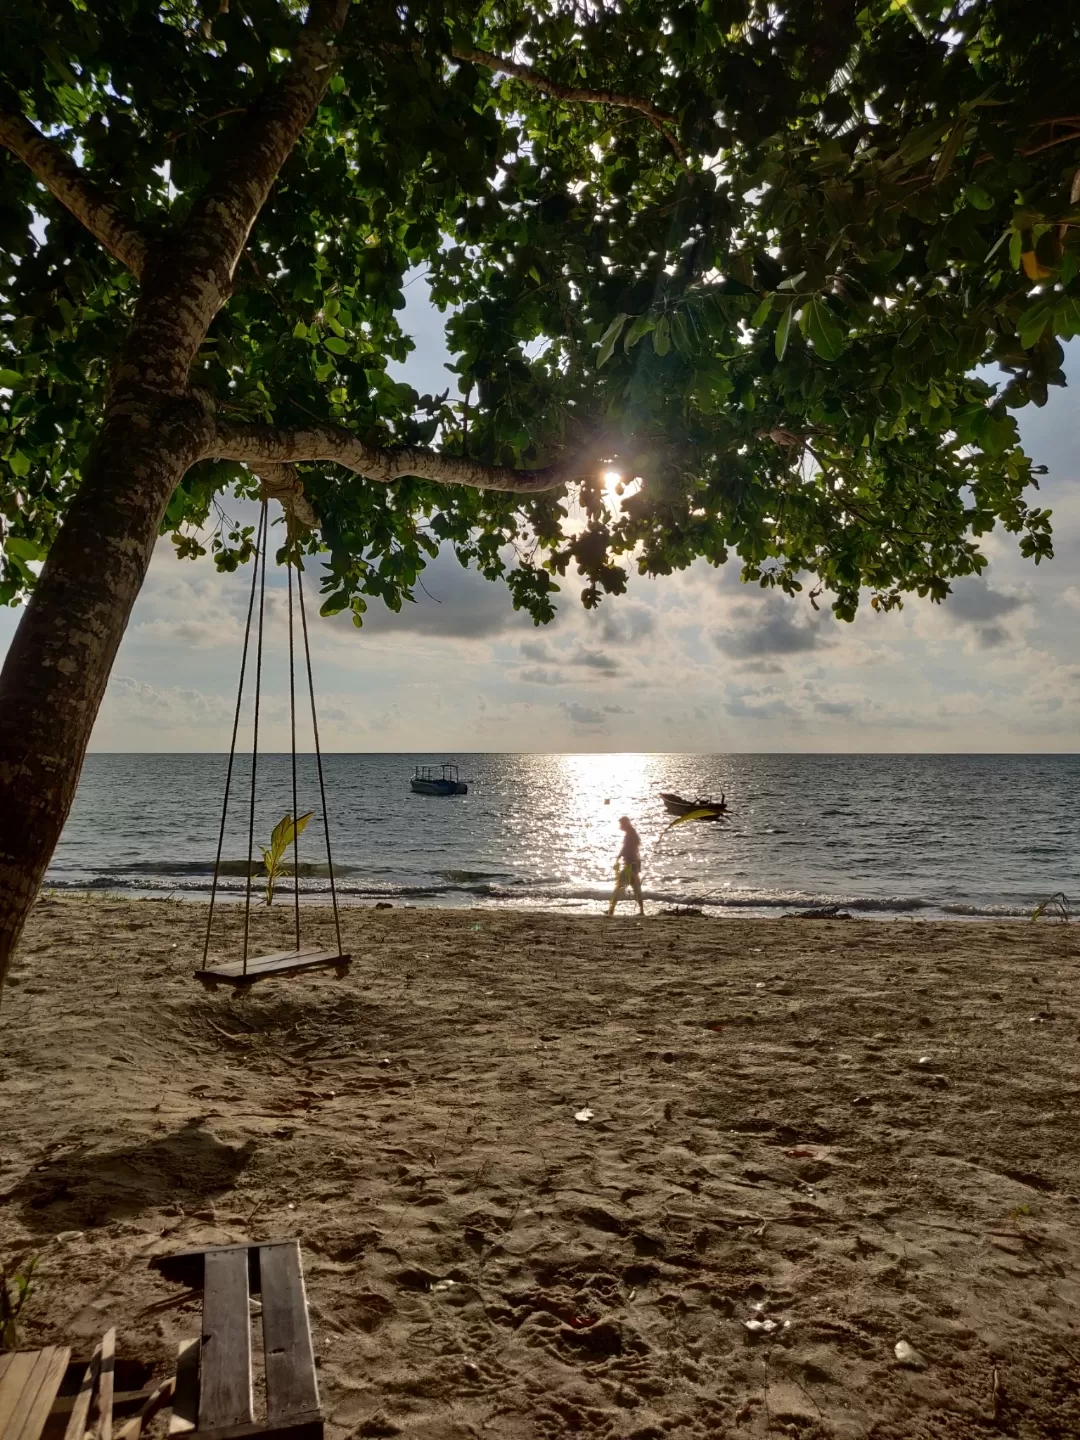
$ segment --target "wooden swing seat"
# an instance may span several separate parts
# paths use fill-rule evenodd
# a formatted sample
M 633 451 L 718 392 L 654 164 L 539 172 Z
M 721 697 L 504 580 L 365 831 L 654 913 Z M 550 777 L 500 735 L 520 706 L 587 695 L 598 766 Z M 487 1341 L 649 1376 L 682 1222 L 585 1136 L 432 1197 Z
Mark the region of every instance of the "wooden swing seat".
M 170 1436 L 185 1440 L 249 1440 L 272 1436 L 276 1440 L 323 1440 L 324 1422 L 319 1399 L 299 1244 L 293 1240 L 229 1246 L 158 1257 L 151 1263 L 167 1278 L 204 1291 L 201 1336 L 180 1343 Z M 265 1372 L 266 1418 L 255 1418 L 250 1296 L 261 1291 L 261 1322 Z
M 243 960 L 221 961 L 195 972 L 196 978 L 209 988 L 222 983 L 235 987 L 246 987 L 264 979 L 316 969 L 335 968 L 342 977 L 351 963 L 352 955 L 311 947 L 268 954 L 249 958 L 245 967 Z

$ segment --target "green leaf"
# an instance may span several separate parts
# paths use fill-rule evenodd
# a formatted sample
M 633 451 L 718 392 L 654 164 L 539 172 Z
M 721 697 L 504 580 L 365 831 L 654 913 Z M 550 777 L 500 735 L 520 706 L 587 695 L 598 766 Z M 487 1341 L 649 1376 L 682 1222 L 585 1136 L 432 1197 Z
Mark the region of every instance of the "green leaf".
M 995 202 L 991 195 L 981 186 L 976 184 L 966 187 L 963 193 L 966 200 L 978 210 L 987 211 L 994 207 Z
M 24 562 L 36 562 L 44 559 L 46 551 L 36 543 L 22 537 L 8 537 L 3 543 L 3 547 L 9 555 Z
M 754 329 L 758 329 L 763 325 L 771 310 L 774 298 L 772 294 L 768 294 L 764 298 L 752 317 L 751 326 Z
M 8 457 L 8 464 L 15 475 L 21 478 L 27 475 L 32 467 L 29 458 L 21 451 L 15 448 Z
M 844 348 L 844 334 L 838 322 L 826 302 L 821 297 L 814 297 L 803 312 L 806 336 L 817 354 L 826 361 L 835 361 L 842 355 Z
M 1017 331 L 1020 342 L 1024 349 L 1031 349 L 1038 341 L 1053 318 L 1053 307 L 1041 298 L 1031 306 L 1022 314 L 1017 322 Z
M 629 317 L 625 312 L 620 312 L 611 322 L 602 335 L 597 360 L 597 369 L 602 368 L 610 358 L 623 327 Z
M 307 337 L 308 333 L 308 327 L 304 322 L 298 320 L 292 331 L 293 338 L 298 339 L 303 339 Z
M 627 353 L 643 336 L 649 333 L 656 327 L 656 317 L 648 312 L 636 317 L 627 330 L 624 340 L 624 349 Z
M 774 342 L 775 355 L 778 360 L 783 360 L 787 348 L 792 320 L 795 309 L 794 301 L 784 310 L 779 319 L 776 330 Z
M 0 368 L 0 388 L 15 390 L 20 389 L 27 385 L 27 378 L 18 372 L 7 368 Z
M 654 351 L 657 356 L 665 356 L 670 350 L 670 321 L 668 315 L 664 314 L 659 320 L 652 334 L 652 342 Z
M 335 355 L 344 356 L 349 354 L 350 347 L 347 341 L 335 335 L 331 335 L 325 339 L 323 343 L 326 349 Z

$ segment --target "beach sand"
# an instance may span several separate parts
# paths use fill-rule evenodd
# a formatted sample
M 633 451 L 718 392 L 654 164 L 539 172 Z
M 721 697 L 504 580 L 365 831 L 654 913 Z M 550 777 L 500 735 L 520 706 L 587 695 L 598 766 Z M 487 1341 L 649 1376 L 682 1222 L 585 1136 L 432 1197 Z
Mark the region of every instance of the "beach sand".
M 252 1238 L 301 1237 L 328 1435 L 635 1440 L 708 1436 L 1036 1437 L 1080 1434 L 1080 936 L 1073 925 L 572 917 L 524 912 L 349 909 L 342 914 L 351 973 L 264 983 L 243 999 L 193 983 L 205 909 L 175 902 L 45 897 L 36 910 L 0 1011 L 0 1252 L 6 1261 L 37 1255 L 36 1285 L 24 1312 L 24 1344 L 71 1340 L 83 1354 L 106 1326 L 117 1325 L 119 1352 L 167 1373 L 179 1339 L 198 1332 L 198 1304 L 148 1268 L 155 1253 Z M 289 910 L 255 914 L 259 948 L 288 944 Z M 925 1369 L 898 1365 L 893 1348 L 903 1339 L 922 1355 Z M 310 922 L 316 939 L 330 940 L 329 913 Z

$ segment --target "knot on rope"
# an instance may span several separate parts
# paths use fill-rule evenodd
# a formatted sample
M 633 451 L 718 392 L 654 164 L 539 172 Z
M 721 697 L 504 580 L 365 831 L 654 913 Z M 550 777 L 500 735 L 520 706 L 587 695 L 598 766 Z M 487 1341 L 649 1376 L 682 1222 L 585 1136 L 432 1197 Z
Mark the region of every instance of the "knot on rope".
M 281 504 L 289 519 L 309 530 L 318 529 L 319 519 L 304 491 L 303 483 L 295 466 L 288 463 L 260 462 L 256 471 L 260 484 L 262 498 L 276 500 Z

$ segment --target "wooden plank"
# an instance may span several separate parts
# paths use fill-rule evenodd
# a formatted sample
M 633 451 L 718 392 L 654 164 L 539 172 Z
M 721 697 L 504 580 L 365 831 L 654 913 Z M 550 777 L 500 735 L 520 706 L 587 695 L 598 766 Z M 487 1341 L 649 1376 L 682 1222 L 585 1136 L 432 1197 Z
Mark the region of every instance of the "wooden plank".
M 247 973 L 260 969 L 277 970 L 282 968 L 325 963 L 348 963 L 352 957 L 332 950 L 309 949 L 254 956 L 248 956 Z M 243 974 L 244 967 L 242 959 L 217 962 L 210 968 L 216 973 Z
M 39 1352 L 17 1352 L 11 1356 L 0 1383 L 0 1437 L 5 1437 L 16 1408 L 33 1373 Z
M 319 1400 L 301 1260 L 298 1242 L 260 1246 L 260 1267 L 262 1278 L 262 1315 L 266 1379 L 268 1423 L 273 1428 L 319 1411 Z
M 170 1377 L 147 1397 L 135 1416 L 126 1422 L 115 1435 L 115 1440 L 140 1440 L 143 1428 L 154 1416 L 172 1400 L 175 1384 L 174 1378 Z
M 189 1440 L 323 1440 L 325 1427 L 321 1414 L 298 1418 L 277 1429 L 270 1428 L 265 1420 L 255 1421 L 240 1425 L 221 1427 L 215 1430 L 197 1432 Z
M 73 1401 L 70 1417 L 66 1428 L 64 1440 L 83 1440 L 91 1403 L 96 1386 L 101 1362 L 102 1346 L 98 1344 L 84 1373 L 80 1388 Z
M 200 1371 L 199 1430 L 205 1430 L 251 1422 L 253 1414 L 253 1401 L 247 1252 L 243 1250 L 209 1253 L 205 1260 L 205 1284 Z
M 46 1424 L 58 1391 L 66 1373 L 70 1360 L 71 1352 L 69 1347 L 52 1347 L 48 1366 L 41 1378 L 39 1388 L 22 1426 L 21 1440 L 38 1440 Z
M 351 955 L 328 951 L 316 952 L 288 952 L 283 955 L 274 955 L 249 958 L 246 973 L 241 960 L 219 962 L 212 967 L 195 971 L 195 978 L 206 982 L 239 985 L 250 984 L 270 976 L 294 973 L 319 968 L 337 967 L 344 968 L 351 964 Z
M 98 1407 L 98 1417 L 94 1433 L 97 1440 L 112 1440 L 112 1421 L 115 1367 L 115 1348 L 116 1332 L 115 1327 L 106 1331 L 102 1339 L 97 1401 Z
M 208 1247 L 159 1255 L 150 1260 L 150 1268 L 156 1270 L 169 1282 L 184 1285 L 195 1291 L 203 1290 L 205 1279 L 205 1260 L 208 1255 L 238 1250 L 246 1252 L 249 1259 L 249 1288 L 251 1295 L 259 1292 L 258 1246 L 243 1242 L 235 1245 Z
M 51 1346 L 24 1356 L 30 1363 L 13 1364 L 5 1377 L 5 1388 L 20 1385 L 18 1393 L 14 1394 L 6 1418 L 0 1416 L 0 1437 L 4 1440 L 38 1440 L 70 1360 L 70 1349 Z
M 192 1338 L 179 1343 L 175 1384 L 169 1428 L 170 1436 L 190 1433 L 194 1430 L 198 1419 L 199 1391 L 199 1366 L 201 1346 L 201 1338 Z

